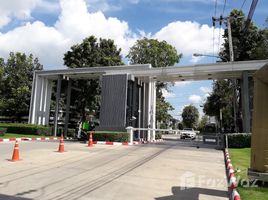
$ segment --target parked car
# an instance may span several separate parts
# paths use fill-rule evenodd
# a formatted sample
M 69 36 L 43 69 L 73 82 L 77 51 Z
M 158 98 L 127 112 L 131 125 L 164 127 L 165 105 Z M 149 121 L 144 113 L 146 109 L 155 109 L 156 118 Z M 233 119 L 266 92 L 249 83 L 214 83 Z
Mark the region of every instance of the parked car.
M 196 133 L 195 133 L 193 128 L 185 128 L 181 131 L 181 135 L 180 138 L 183 139 L 189 138 L 190 139 L 194 140 L 196 137 Z

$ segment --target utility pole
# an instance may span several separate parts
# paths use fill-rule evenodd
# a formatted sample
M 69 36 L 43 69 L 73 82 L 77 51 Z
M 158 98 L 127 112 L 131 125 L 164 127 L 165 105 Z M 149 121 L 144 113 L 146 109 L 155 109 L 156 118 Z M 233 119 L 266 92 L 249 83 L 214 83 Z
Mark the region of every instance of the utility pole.
M 230 61 L 232 62 L 234 61 L 234 57 L 233 46 L 232 40 L 231 23 L 231 19 L 229 16 L 227 19 L 228 36 L 229 45 L 229 49 Z M 236 112 L 237 101 L 236 84 L 236 80 L 235 78 L 232 80 L 233 84 L 233 104 L 234 120 L 234 131 L 237 132 L 237 121 L 236 116 L 237 110 Z
M 234 54 L 233 49 L 232 36 L 231 25 L 231 21 L 234 17 L 235 19 L 239 18 L 243 18 L 243 16 L 232 16 L 224 17 L 220 16 L 220 18 L 212 17 L 213 26 L 215 26 L 215 22 L 218 21 L 220 24 L 221 25 L 223 20 L 227 22 L 228 35 L 229 47 L 229 56 L 230 62 L 234 62 Z M 237 132 L 237 124 L 236 111 L 237 101 L 236 84 L 236 80 L 234 79 L 232 79 L 233 85 L 233 103 L 234 121 L 234 131 Z

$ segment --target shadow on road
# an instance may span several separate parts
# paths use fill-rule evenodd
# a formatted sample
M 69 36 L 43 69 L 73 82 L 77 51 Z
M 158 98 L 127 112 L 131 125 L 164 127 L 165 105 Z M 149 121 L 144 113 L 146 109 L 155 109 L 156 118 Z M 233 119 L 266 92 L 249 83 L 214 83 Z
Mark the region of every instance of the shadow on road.
M 186 189 L 183 187 L 172 187 L 172 191 L 173 195 L 161 197 L 154 198 L 157 200 L 194 200 L 198 200 L 200 194 L 209 195 L 215 197 L 222 197 L 228 199 L 228 192 L 224 191 L 211 189 L 199 188 L 186 188 Z
M 0 194 L 0 200 L 31 200 L 33 199 L 27 198 L 19 197 L 6 195 L 2 194 Z

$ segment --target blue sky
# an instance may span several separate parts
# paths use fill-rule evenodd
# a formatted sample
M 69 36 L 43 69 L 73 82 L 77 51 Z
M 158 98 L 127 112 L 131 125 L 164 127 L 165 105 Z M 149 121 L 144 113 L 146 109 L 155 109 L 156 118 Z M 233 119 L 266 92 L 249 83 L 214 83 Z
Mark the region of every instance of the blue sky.
M 252 0 L 226 0 L 225 9 L 224 4 L 225 0 L 22 0 L 0 0 L 0 57 L 7 58 L 9 51 L 20 51 L 33 54 L 38 57 L 46 69 L 63 68 L 62 56 L 74 44 L 81 42 L 82 39 L 92 34 L 98 37 L 109 38 L 114 39 L 118 47 L 122 48 L 122 57 L 126 55 L 130 47 L 134 44 L 136 40 L 145 36 L 151 38 L 155 38 L 159 40 L 165 40 L 176 48 L 178 52 L 183 54 L 182 61 L 176 65 L 189 65 L 201 63 L 201 64 L 215 62 L 215 58 L 196 58 L 192 57 L 192 53 L 216 54 L 222 42 L 221 34 L 224 30 L 218 26 L 213 30 L 211 19 L 216 13 L 216 18 L 222 14 L 227 15 L 233 8 L 242 9 L 247 16 L 250 6 Z M 176 109 L 172 113 L 177 119 L 184 105 L 193 104 L 202 110 L 199 106 L 204 102 L 206 97 L 211 90 L 211 81 L 192 82 L 176 83 L 175 86 L 171 87 L 169 92 L 165 92 L 167 98 Z M 258 4 L 254 15 L 253 20 L 260 28 L 264 28 L 265 21 L 267 14 L 268 1 L 264 0 L 260 0 Z

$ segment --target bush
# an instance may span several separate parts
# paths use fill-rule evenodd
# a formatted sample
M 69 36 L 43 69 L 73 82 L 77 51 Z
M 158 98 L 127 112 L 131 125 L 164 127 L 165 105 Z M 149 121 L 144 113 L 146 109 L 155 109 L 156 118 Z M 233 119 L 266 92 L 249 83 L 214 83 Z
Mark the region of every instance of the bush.
M 1 123 L 0 126 L 0 128 L 6 128 L 6 132 L 11 133 L 21 134 L 38 135 L 44 135 L 48 136 L 51 135 L 52 131 L 50 127 L 38 125 L 27 124 L 13 123 Z
M 230 134 L 226 134 L 228 135 L 228 147 L 233 148 L 247 148 L 251 146 L 251 133 L 234 133 Z
M 129 134 L 125 132 L 104 132 L 106 131 L 100 132 L 96 131 L 94 132 L 93 133 L 93 140 L 96 141 L 103 141 L 120 142 L 128 142 L 129 138 Z
M 0 127 L 0 136 L 4 136 L 5 132 L 6 134 L 7 129 L 5 128 Z

